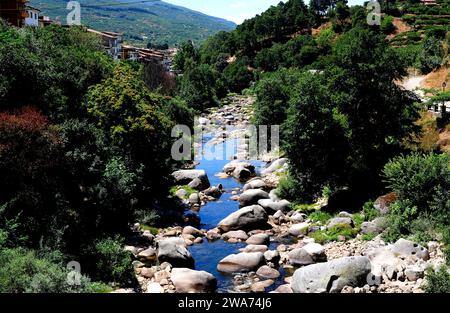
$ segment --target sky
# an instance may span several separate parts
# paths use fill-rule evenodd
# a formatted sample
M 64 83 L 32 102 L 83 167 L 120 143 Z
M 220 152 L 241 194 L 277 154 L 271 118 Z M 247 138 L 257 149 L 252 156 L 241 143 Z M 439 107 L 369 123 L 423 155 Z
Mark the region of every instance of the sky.
M 238 24 L 242 23 L 245 19 L 253 17 L 257 14 L 262 13 L 272 5 L 277 5 L 281 0 L 163 0 L 166 2 L 173 4 L 178 5 L 210 15 L 226 19 L 234 22 Z M 362 4 L 365 0 L 349 0 L 348 5 Z M 306 4 L 310 1 L 306 0 Z M 282 1 L 286 3 L 286 0 Z

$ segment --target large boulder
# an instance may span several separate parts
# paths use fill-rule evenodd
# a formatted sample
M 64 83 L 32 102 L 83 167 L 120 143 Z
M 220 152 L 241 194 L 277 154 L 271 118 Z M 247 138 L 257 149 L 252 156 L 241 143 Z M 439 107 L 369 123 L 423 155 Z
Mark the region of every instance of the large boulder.
M 273 214 L 278 211 L 287 212 L 290 210 L 290 203 L 288 200 L 274 201 L 270 200 L 272 199 L 259 199 L 257 203 L 265 209 L 267 213 L 272 214 Z
M 217 186 L 212 186 L 202 192 L 207 196 L 209 196 L 215 198 L 220 198 L 222 194 L 222 189 L 223 189 L 221 185 Z
M 223 171 L 223 172 L 240 180 L 245 180 L 249 178 L 255 174 L 255 168 L 251 163 L 247 162 L 243 162 L 239 160 L 233 160 L 224 166 Z
M 239 250 L 242 252 L 260 252 L 264 253 L 268 250 L 268 246 L 266 245 L 249 244 L 243 248 Z
M 306 235 L 308 232 L 310 224 L 305 222 L 301 223 L 295 224 L 290 227 L 288 231 L 292 236 L 296 236 L 297 237 L 301 235 Z
M 288 160 L 287 158 L 281 158 L 276 160 L 275 160 L 265 169 L 260 172 L 264 175 L 272 173 L 284 167 Z
M 225 240 L 231 239 L 231 238 L 244 241 L 248 239 L 249 237 L 246 232 L 245 232 L 242 230 L 238 230 L 234 231 L 230 231 L 223 234 L 222 235 L 222 239 Z
M 187 185 L 191 183 L 191 182 L 195 180 L 192 185 L 198 190 L 202 190 L 206 189 L 210 187 L 210 183 L 206 173 L 204 170 L 191 169 L 187 170 L 179 170 L 172 173 L 172 176 L 175 184 L 180 185 Z
M 361 233 L 364 234 L 372 234 L 376 235 L 380 234 L 383 230 L 383 228 L 378 225 L 374 222 L 373 221 L 371 222 L 363 222 L 361 225 Z
M 214 292 L 217 287 L 217 281 L 215 277 L 211 274 L 205 271 L 200 271 L 194 270 L 187 268 L 173 268 L 171 274 L 171 279 L 178 293 L 201 293 Z
M 397 199 L 397 195 L 393 192 L 392 192 L 385 195 L 378 197 L 375 201 L 373 206 L 376 209 L 383 215 L 387 214 L 389 211 L 391 204 L 395 202 Z
M 267 262 L 271 262 L 275 264 L 277 264 L 280 259 L 280 253 L 276 250 L 270 250 L 265 252 L 264 253 L 264 258 L 265 258 Z
M 269 197 L 268 193 L 260 189 L 250 189 L 245 191 L 240 195 L 239 199 L 239 203 L 241 207 L 257 204 L 260 199 L 268 199 Z
M 302 247 L 312 258 L 315 262 L 324 262 L 328 259 L 325 253 L 325 248 L 321 245 L 317 243 L 313 242 L 311 242 Z
M 151 263 L 156 260 L 156 250 L 151 247 L 149 247 L 149 248 L 140 252 L 137 256 L 140 261 L 144 263 Z
M 194 227 L 191 226 L 187 226 L 183 228 L 182 233 L 184 235 L 191 235 L 195 237 L 203 236 L 204 234 L 198 229 Z
M 240 209 L 232 213 L 223 220 L 219 222 L 218 227 L 222 232 L 227 232 L 233 230 L 243 230 L 248 231 L 256 229 L 262 229 L 267 228 L 267 221 L 268 217 L 266 212 L 261 206 L 257 205 L 252 205 Z
M 218 271 L 228 273 L 247 272 L 257 270 L 264 262 L 264 257 L 262 252 L 253 252 L 251 253 L 245 253 L 231 254 L 224 258 L 218 263 L 217 268 Z
M 262 179 L 258 178 L 254 178 L 246 183 L 243 188 L 244 191 L 251 189 L 264 189 L 266 186 L 266 184 Z
M 270 242 L 270 236 L 267 234 L 261 233 L 259 234 L 252 235 L 250 238 L 249 237 L 246 241 L 247 244 L 262 245 L 268 245 Z
M 160 263 L 166 262 L 170 263 L 174 267 L 183 267 L 194 268 L 194 260 L 190 252 L 186 248 L 185 241 L 180 238 L 169 238 L 158 241 L 158 254 L 157 256 Z
M 289 263 L 292 265 L 297 266 L 301 266 L 313 264 L 315 263 L 311 255 L 302 248 L 297 248 L 292 250 L 288 253 Z
M 258 269 L 256 273 L 259 278 L 264 279 L 277 279 L 280 275 L 279 271 L 266 265 L 263 265 Z
M 428 260 L 429 258 L 429 254 L 427 249 L 420 245 L 412 241 L 401 238 L 390 247 L 390 250 L 397 256 L 407 257 L 412 256 L 416 256 L 416 257 L 424 260 Z
M 371 270 L 371 265 L 369 259 L 363 256 L 356 256 L 354 257 L 346 257 L 334 260 L 324 263 L 318 263 L 301 268 L 295 271 L 291 285 L 292 289 L 295 293 L 309 293 L 332 292 L 340 292 L 344 286 L 358 287 L 367 284 L 367 276 Z
M 327 224 L 327 229 L 333 228 L 335 226 L 340 225 L 344 225 L 352 228 L 354 227 L 354 223 L 352 219 L 348 217 L 336 217 L 331 219 L 330 219 Z

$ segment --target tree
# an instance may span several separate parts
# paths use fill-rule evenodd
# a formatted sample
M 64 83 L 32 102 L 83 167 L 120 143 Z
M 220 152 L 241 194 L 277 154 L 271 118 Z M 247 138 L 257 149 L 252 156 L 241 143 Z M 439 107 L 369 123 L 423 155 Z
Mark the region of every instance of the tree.
M 307 74 L 302 77 L 294 87 L 297 92 L 291 97 L 287 120 L 283 125 L 283 148 L 290 161 L 289 179 L 292 180 L 295 199 L 304 202 L 311 202 L 319 195 L 323 186 L 328 185 L 335 187 L 339 185 L 338 178 L 344 174 L 345 170 L 342 166 L 345 162 L 348 145 L 342 125 L 342 118 L 333 107 L 330 91 L 326 88 L 326 78 L 321 74 Z
M 419 55 L 419 66 L 422 73 L 428 73 L 433 70 L 439 67 L 442 63 L 444 56 L 444 52 L 441 41 L 433 37 L 427 37 L 424 42 L 422 51 Z
M 251 71 L 247 68 L 247 62 L 245 58 L 241 58 L 231 63 L 224 69 L 223 75 L 226 82 L 229 90 L 233 92 L 240 92 L 244 89 L 248 87 L 253 79 L 253 75 Z
M 148 62 L 143 65 L 142 73 L 144 81 L 149 89 L 154 91 L 158 91 L 163 94 L 170 95 L 174 90 L 176 86 L 176 82 L 174 77 L 171 73 L 167 72 L 163 65 L 158 62 Z
M 80 110 L 83 97 L 90 85 L 98 83 L 112 72 L 112 61 L 104 52 L 99 38 L 78 27 L 72 27 L 68 29 L 57 26 L 51 26 L 34 30 L 9 28 L 4 32 L 0 38 L 0 109 L 18 108 L 32 103 L 53 121 L 61 121 L 68 117 L 79 117 L 83 114 Z
M 211 67 L 205 64 L 192 68 L 181 77 L 179 96 L 185 100 L 189 107 L 195 109 L 193 110 L 201 111 L 208 107 L 214 106 L 218 105 L 218 101 L 215 88 L 216 79 Z
M 262 78 L 255 86 L 256 100 L 254 106 L 254 114 L 253 121 L 255 125 L 281 125 L 286 120 L 287 116 L 288 102 L 293 91 L 292 85 L 293 87 L 303 74 L 295 70 L 281 69 L 273 73 L 270 73 Z
M 380 29 L 383 33 L 387 35 L 390 34 L 395 31 L 396 28 L 395 27 L 393 23 L 393 17 L 388 15 L 383 17 Z
M 199 53 L 197 49 L 192 41 L 187 41 L 182 43 L 175 56 L 173 62 L 175 69 L 183 72 L 187 70 L 191 67 L 196 65 L 199 61 Z
M 292 117 L 286 122 L 285 141 L 284 146 L 290 159 L 294 160 L 291 169 L 291 176 L 300 182 L 299 198 L 310 199 L 319 196 L 323 187 L 327 185 L 335 190 L 342 187 L 348 187 L 359 197 L 364 198 L 381 188 L 379 174 L 386 161 L 402 149 L 402 140 L 415 129 L 413 122 L 418 118 L 418 107 L 414 105 L 415 97 L 397 86 L 394 81 L 406 73 L 395 52 L 387 46 L 382 37 L 369 30 L 353 29 L 341 37 L 335 45 L 333 51 L 333 60 L 323 73 L 315 76 L 295 87 L 299 94 L 290 100 L 293 101 Z M 310 190 L 303 190 L 307 185 Z M 316 88 L 312 88 L 314 80 Z
M 333 14 L 334 15 L 332 20 L 333 22 L 333 30 L 336 32 L 340 32 L 345 31 L 347 27 L 349 24 L 350 10 L 348 6 L 347 5 L 347 0 L 338 0 L 336 6 L 334 9 Z

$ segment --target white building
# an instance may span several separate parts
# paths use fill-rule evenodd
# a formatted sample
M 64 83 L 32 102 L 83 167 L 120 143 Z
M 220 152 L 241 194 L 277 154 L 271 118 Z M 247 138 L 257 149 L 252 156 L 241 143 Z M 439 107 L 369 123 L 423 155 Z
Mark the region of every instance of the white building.
M 36 8 L 30 6 L 26 6 L 27 17 L 26 17 L 24 22 L 25 26 L 29 26 L 38 27 L 39 25 L 39 18 L 40 10 Z
M 88 28 L 87 31 L 91 33 L 95 34 L 101 37 L 102 39 L 103 45 L 107 53 L 111 56 L 116 60 L 122 58 L 122 35 L 124 34 L 114 32 L 100 31 Z

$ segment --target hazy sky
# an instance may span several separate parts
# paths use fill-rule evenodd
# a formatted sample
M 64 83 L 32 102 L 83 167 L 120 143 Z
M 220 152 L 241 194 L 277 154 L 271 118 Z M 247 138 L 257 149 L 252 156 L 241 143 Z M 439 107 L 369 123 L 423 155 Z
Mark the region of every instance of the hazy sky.
M 239 24 L 240 23 L 247 18 L 250 18 L 264 11 L 272 5 L 278 4 L 281 0 L 163 0 L 166 2 L 182 6 L 213 16 L 224 18 Z M 362 4 L 365 0 L 348 0 L 349 5 Z M 308 3 L 309 3 L 309 0 L 304 0 Z M 282 1 L 286 3 L 286 0 Z

